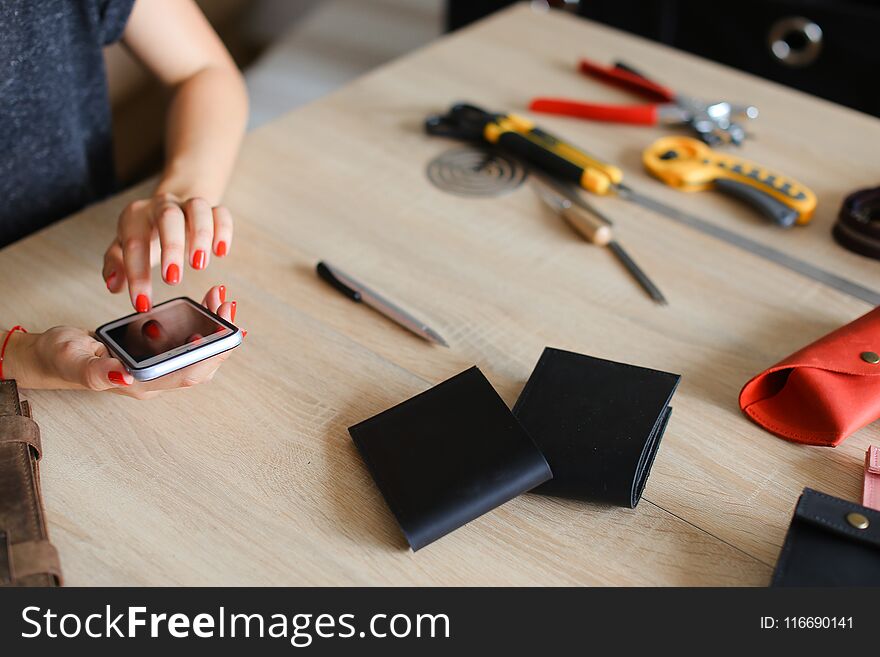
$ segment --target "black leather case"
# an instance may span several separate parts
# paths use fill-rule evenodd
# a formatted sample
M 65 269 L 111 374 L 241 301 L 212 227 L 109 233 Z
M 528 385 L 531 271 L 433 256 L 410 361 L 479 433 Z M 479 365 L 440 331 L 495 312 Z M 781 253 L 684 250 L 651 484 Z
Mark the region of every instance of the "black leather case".
M 413 550 L 418 550 L 459 527 L 551 478 L 550 468 L 537 447 L 478 368 L 473 367 L 427 391 L 350 428 L 350 433 Z
M 513 411 L 546 458 L 554 475 L 552 480 L 541 486 L 536 492 L 605 503 L 634 508 L 640 498 L 671 412 L 669 402 L 680 380 L 679 375 L 591 357 L 548 347 L 544 350 Z
M 880 586 L 880 512 L 806 487 L 797 504 L 772 580 L 772 586 Z

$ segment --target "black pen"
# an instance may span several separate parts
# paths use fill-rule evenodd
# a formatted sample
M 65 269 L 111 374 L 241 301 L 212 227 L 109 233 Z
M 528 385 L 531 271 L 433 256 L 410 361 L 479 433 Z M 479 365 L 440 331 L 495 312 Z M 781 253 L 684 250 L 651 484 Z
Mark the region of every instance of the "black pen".
M 344 273 L 337 268 L 322 261 L 317 264 L 316 269 L 318 276 L 327 282 L 340 292 L 355 302 L 362 302 L 406 329 L 426 340 L 447 347 L 448 343 L 434 330 L 424 323 L 389 300 Z

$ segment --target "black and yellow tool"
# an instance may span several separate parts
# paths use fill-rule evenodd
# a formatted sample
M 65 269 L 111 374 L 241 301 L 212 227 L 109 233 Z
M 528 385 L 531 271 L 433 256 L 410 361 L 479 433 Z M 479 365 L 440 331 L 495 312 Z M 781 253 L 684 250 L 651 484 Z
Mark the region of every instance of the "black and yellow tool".
M 424 127 L 429 134 L 483 142 L 494 145 L 560 180 L 576 184 L 593 193 L 606 195 L 623 180 L 623 173 L 618 167 L 603 162 L 591 156 L 580 149 L 536 127 L 532 121 L 518 115 L 491 113 L 470 104 L 458 104 L 453 106 L 447 114 L 429 117 Z
M 739 198 L 755 207 L 758 211 L 778 225 L 785 227 L 809 222 L 816 207 L 816 196 L 808 187 L 792 179 L 745 159 L 712 150 L 709 146 L 694 138 L 679 136 L 660 138 L 643 152 L 643 163 L 650 173 L 668 185 L 686 192 L 692 192 L 715 189 Z
M 677 209 L 639 192 L 624 184 L 622 169 L 598 159 L 559 138 L 540 129 L 527 119 L 510 114 L 492 113 L 470 104 L 455 104 L 446 114 L 430 116 L 426 119 L 425 129 L 428 134 L 466 140 L 495 146 L 560 180 L 571 182 L 588 191 L 601 195 L 613 194 L 654 211 L 678 223 L 699 231 L 816 281 L 874 305 L 880 305 L 880 293 L 818 267 L 813 264 L 702 218 Z M 789 210 L 786 221 L 808 221 L 815 206 L 815 195 L 806 188 L 787 178 L 775 187 L 778 178 L 767 182 L 767 176 L 776 175 L 766 171 L 760 185 L 753 184 L 747 188 L 760 190 L 762 195 L 748 199 L 769 208 L 768 198 L 779 202 Z M 725 163 L 738 164 L 747 173 L 745 161 L 730 157 Z M 707 149 L 701 142 L 687 138 L 677 138 L 678 145 L 685 139 Z M 717 187 L 721 175 L 704 183 Z M 757 168 L 753 178 L 745 177 L 756 182 L 763 169 Z M 667 163 L 679 157 L 677 150 L 675 155 L 665 155 Z M 658 157 L 674 149 L 667 148 L 658 153 Z

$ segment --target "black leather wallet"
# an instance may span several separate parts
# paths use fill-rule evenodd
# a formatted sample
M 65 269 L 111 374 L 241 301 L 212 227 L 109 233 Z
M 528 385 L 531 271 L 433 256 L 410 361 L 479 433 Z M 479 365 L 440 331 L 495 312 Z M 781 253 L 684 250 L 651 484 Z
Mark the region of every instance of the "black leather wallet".
M 880 512 L 806 487 L 796 506 L 772 580 L 772 586 L 880 586 Z
M 544 350 L 513 411 L 546 458 L 553 473 L 553 479 L 542 485 L 536 492 L 605 503 L 634 508 L 640 498 L 671 412 L 669 402 L 680 380 L 679 375 L 601 359 L 548 347 Z
M 544 456 L 478 368 L 473 367 L 417 396 L 349 428 L 349 432 L 413 550 L 419 549 L 515 497 L 550 479 L 552 475 Z

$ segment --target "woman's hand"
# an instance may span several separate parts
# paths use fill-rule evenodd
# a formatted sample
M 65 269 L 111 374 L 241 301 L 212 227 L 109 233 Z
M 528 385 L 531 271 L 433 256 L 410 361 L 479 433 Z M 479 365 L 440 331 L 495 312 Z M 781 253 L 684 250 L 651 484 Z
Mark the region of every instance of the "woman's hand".
M 150 267 L 160 262 L 163 281 L 173 286 L 181 280 L 186 262 L 195 269 L 207 268 L 212 253 L 220 258 L 230 252 L 232 237 L 232 215 L 218 204 L 230 177 L 247 122 L 247 94 L 244 80 L 223 43 L 193 0 L 153 0 L 135 2 L 122 37 L 126 47 L 170 92 L 165 131 L 165 163 L 153 198 L 134 201 L 120 215 L 116 238 L 106 252 L 102 276 L 111 292 L 120 292 L 127 284 L 133 307 L 143 313 L 152 307 Z
M 151 267 L 160 260 L 163 281 L 171 285 L 177 285 L 182 278 L 185 261 L 194 269 L 201 270 L 208 266 L 211 253 L 221 258 L 229 253 L 233 232 L 233 222 L 230 212 L 223 206 L 212 206 L 203 198 L 191 198 L 184 201 L 171 194 L 164 193 L 130 203 L 119 217 L 117 235 L 105 253 L 103 271 L 103 276 L 109 290 L 114 293 L 120 292 L 127 283 L 132 305 L 139 312 L 148 312 L 152 306 Z
M 211 380 L 222 363 L 232 354 L 228 351 L 149 382 L 138 382 L 126 371 L 121 362 L 110 353 L 106 346 L 81 329 L 70 327 L 55 327 L 41 334 L 16 333 L 11 336 L 4 360 L 4 376 L 16 379 L 21 388 L 108 390 L 140 399 L 150 398 L 165 390 L 190 387 Z M 234 321 L 236 303 L 226 300 L 224 286 L 214 286 L 206 294 L 202 304 L 228 321 Z

